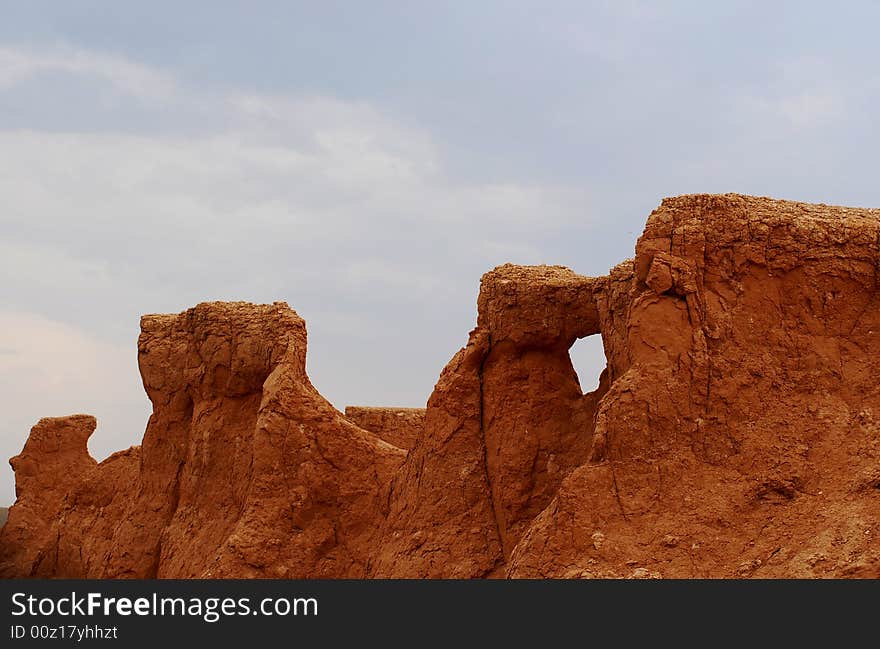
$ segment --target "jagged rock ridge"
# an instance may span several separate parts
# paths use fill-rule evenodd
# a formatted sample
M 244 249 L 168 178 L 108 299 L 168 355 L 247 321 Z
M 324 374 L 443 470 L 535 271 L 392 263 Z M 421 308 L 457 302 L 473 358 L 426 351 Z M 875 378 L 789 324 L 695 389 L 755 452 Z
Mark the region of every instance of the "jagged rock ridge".
M 443 371 L 425 410 L 352 408 L 340 414 L 313 389 L 305 373 L 306 325 L 284 304 L 209 303 L 173 316 L 145 316 L 138 348 L 141 375 L 154 408 L 142 444 L 96 464 L 85 448 L 96 421 L 86 415 L 40 420 L 14 464 L 18 498 L 0 535 L 0 574 L 8 576 L 107 577 L 735 577 L 880 576 L 880 221 L 880 212 L 732 195 L 694 195 L 666 199 L 650 216 L 634 257 L 599 278 L 582 277 L 563 267 L 500 266 L 481 279 L 477 327 Z M 567 352 L 576 338 L 601 334 L 608 363 L 596 391 L 583 395 Z

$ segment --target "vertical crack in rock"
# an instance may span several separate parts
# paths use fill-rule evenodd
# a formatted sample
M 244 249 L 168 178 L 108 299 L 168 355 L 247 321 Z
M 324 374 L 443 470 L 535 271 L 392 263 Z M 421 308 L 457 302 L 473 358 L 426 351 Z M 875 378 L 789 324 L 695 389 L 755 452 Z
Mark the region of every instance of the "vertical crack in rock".
M 484 472 L 486 482 L 489 486 L 489 496 L 497 537 L 501 544 L 502 550 L 491 569 L 484 574 L 490 574 L 505 562 L 505 535 L 502 525 L 498 501 L 496 497 L 489 470 L 485 433 L 486 429 L 485 412 L 484 373 L 486 362 L 492 351 L 492 339 L 491 334 L 487 334 L 487 350 L 480 363 L 478 371 L 479 385 L 479 404 L 480 436 L 482 440 L 482 468 Z

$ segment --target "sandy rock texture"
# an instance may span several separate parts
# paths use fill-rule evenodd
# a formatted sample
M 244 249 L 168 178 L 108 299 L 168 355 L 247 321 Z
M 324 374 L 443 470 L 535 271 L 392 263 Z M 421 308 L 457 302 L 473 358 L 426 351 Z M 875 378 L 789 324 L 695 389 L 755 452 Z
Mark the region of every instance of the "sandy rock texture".
M 425 427 L 425 408 L 399 408 L 356 406 L 346 406 L 345 411 L 345 417 L 360 427 L 373 433 L 385 441 L 393 445 L 406 450 L 410 450 L 423 435 Z
M 0 574 L 47 577 L 364 577 L 386 484 L 407 453 L 350 423 L 315 391 L 305 374 L 306 324 L 285 304 L 205 303 L 178 315 L 144 316 L 138 346 L 139 367 L 153 410 L 141 445 L 95 464 L 85 446 L 96 420 L 83 416 L 42 421 L 34 428 L 22 454 L 11 460 L 16 472 L 17 500 L 0 535 Z
M 17 499 L 0 534 L 0 577 L 509 577 L 513 578 L 880 577 L 880 210 L 833 207 L 728 194 L 670 197 L 651 214 L 633 257 L 599 278 L 583 277 L 561 266 L 500 266 L 481 278 L 476 329 L 443 370 L 425 409 L 350 407 L 338 413 L 311 385 L 305 372 L 306 324 L 285 304 L 206 303 L 178 315 L 144 316 L 138 347 L 141 376 L 154 408 L 141 444 L 96 464 L 85 448 L 96 421 L 85 415 L 39 420 L 14 465 Z M 567 353 L 575 339 L 601 335 L 608 363 L 595 391 L 584 394 Z

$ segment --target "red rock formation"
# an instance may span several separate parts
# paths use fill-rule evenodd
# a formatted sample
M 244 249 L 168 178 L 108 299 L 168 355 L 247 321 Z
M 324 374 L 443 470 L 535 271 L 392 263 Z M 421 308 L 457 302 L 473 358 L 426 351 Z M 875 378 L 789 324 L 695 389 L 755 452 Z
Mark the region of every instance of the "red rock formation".
M 483 276 L 478 304 L 478 324 L 467 347 L 459 352 L 444 370 L 427 406 L 425 437 L 416 445 L 391 486 L 391 508 L 383 529 L 383 538 L 373 572 L 376 576 L 435 577 L 472 577 L 500 575 L 510 554 L 528 523 L 548 504 L 564 476 L 588 458 L 596 403 L 608 385 L 604 381 L 596 393 L 583 395 L 567 351 L 577 338 L 599 332 L 598 312 L 592 294 L 596 280 L 582 277 L 563 267 L 522 267 L 505 265 Z
M 3 527 L 0 548 L 0 562 L 5 576 L 34 576 L 43 558 L 44 549 L 53 545 L 55 540 L 51 537 L 52 519 L 60 512 L 69 492 L 79 487 L 85 476 L 94 470 L 96 462 L 88 453 L 86 442 L 97 426 L 96 418 L 88 415 L 73 415 L 68 417 L 42 419 L 32 428 L 22 453 L 9 460 L 16 477 L 16 502 L 10 509 L 7 522 Z
M 363 576 L 371 548 L 382 487 L 406 453 L 353 425 L 314 390 L 305 373 L 306 324 L 283 303 L 263 306 L 208 303 L 174 316 L 144 316 L 138 350 L 141 375 L 154 408 L 141 446 L 97 464 L 87 454 L 86 441 L 96 425 L 93 418 L 80 416 L 42 421 L 33 431 L 22 455 L 12 461 L 17 475 L 18 498 L 0 535 L 0 574 L 75 577 L 322 577 Z
M 568 475 L 551 504 L 531 523 L 508 563 L 508 576 L 597 576 L 740 577 L 880 576 L 880 430 L 875 417 L 880 407 L 878 278 L 880 274 L 880 212 L 727 195 L 669 198 L 652 214 L 637 247 L 634 263 L 613 273 L 599 300 L 613 383 L 599 406 L 591 461 Z
M 352 406 L 346 406 L 345 411 L 346 418 L 363 429 L 373 433 L 385 441 L 399 448 L 409 450 L 415 445 L 416 441 L 423 436 L 425 427 L 425 408 L 399 408 Z
M 95 420 L 84 416 L 40 421 L 14 464 L 18 498 L 0 535 L 0 576 L 472 577 L 746 577 L 880 576 L 880 216 L 880 212 L 730 195 L 666 199 L 651 215 L 635 255 L 602 278 L 586 278 L 560 267 L 501 266 L 482 278 L 476 330 L 444 369 L 424 412 L 355 408 L 339 414 L 313 389 L 305 373 L 305 325 L 286 305 L 204 304 L 177 316 L 145 316 L 139 346 L 140 371 L 154 408 L 142 445 L 95 464 L 85 449 Z M 583 395 L 567 352 L 573 341 L 601 334 L 609 364 L 596 391 Z

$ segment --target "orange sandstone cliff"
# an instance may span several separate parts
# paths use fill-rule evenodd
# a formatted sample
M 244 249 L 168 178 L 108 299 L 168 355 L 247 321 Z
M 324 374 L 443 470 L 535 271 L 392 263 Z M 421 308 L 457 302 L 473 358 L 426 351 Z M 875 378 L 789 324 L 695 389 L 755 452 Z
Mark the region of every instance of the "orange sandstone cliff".
M 500 266 L 481 278 L 477 324 L 466 345 L 445 366 L 425 409 L 355 408 L 338 413 L 311 385 L 305 371 L 306 325 L 286 304 L 205 303 L 178 315 L 144 316 L 138 347 L 140 371 L 153 408 L 142 444 L 95 463 L 85 445 L 97 422 L 86 414 L 39 421 L 13 464 L 17 498 L 0 533 L 0 577 L 406 577 L 880 577 L 880 211 L 807 204 L 735 195 L 690 195 L 665 200 L 651 215 L 632 258 L 601 277 L 588 279 L 560 266 Z M 575 339 L 600 334 L 608 362 L 596 391 L 583 394 L 567 352 Z

